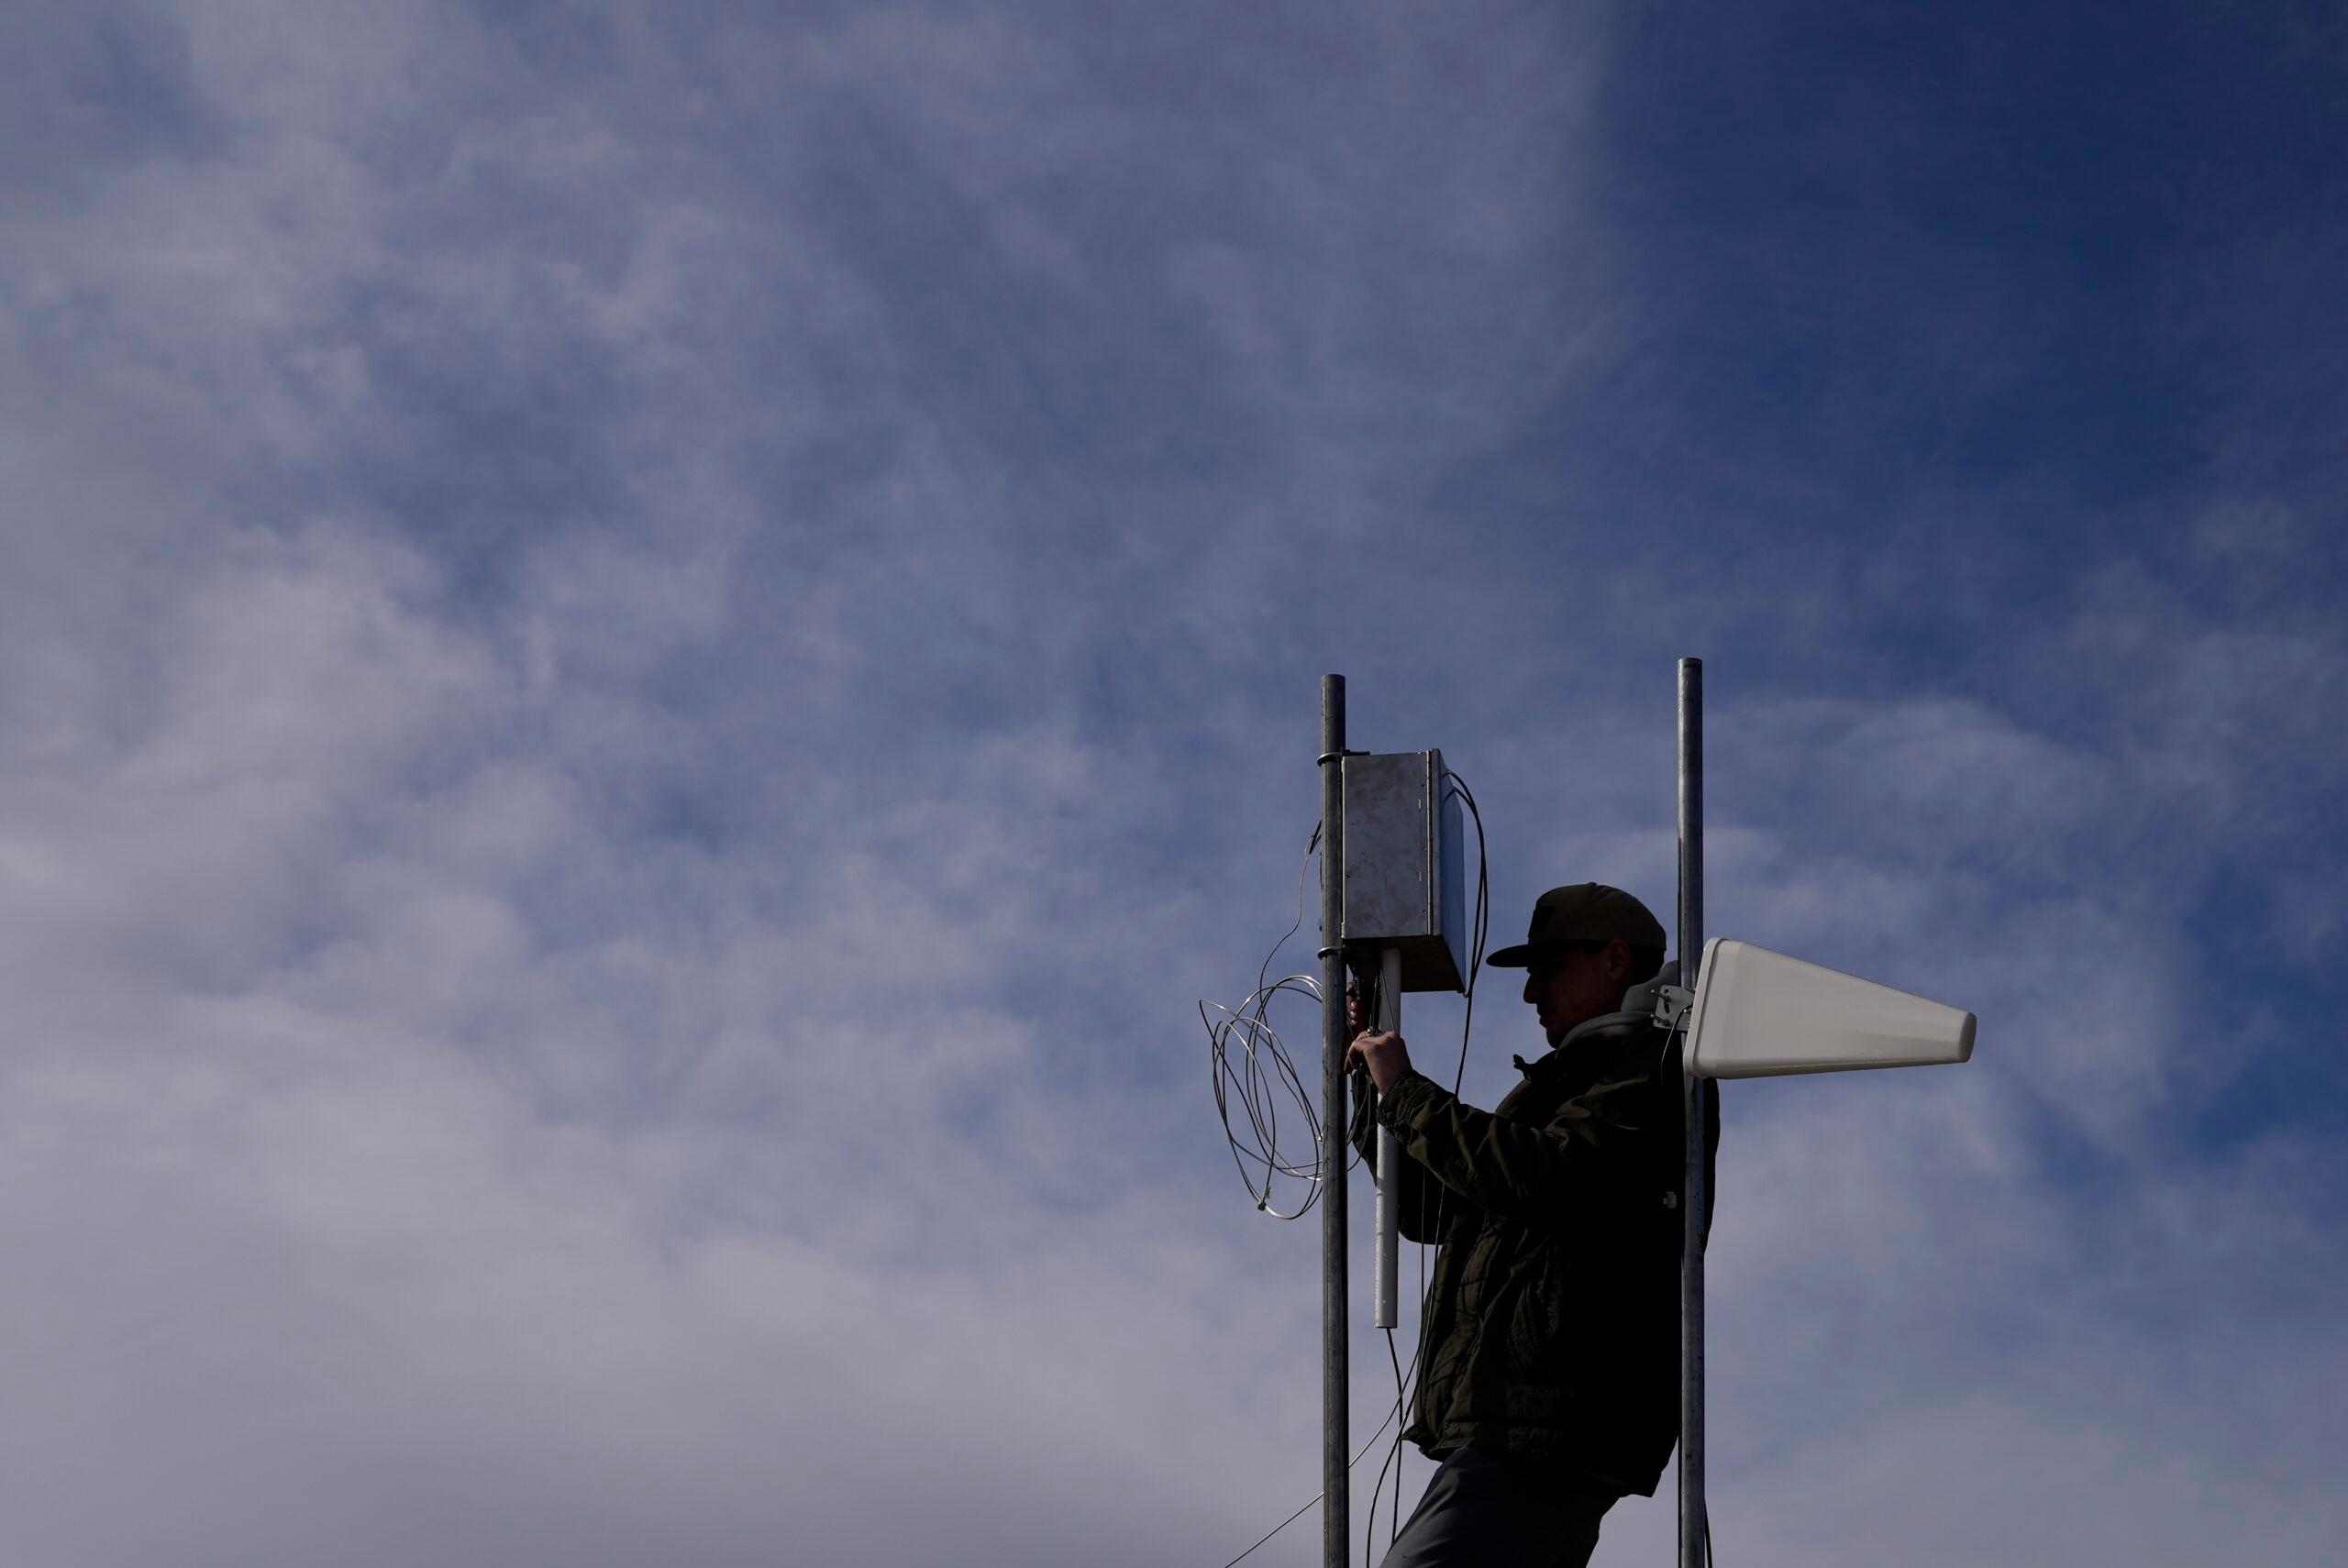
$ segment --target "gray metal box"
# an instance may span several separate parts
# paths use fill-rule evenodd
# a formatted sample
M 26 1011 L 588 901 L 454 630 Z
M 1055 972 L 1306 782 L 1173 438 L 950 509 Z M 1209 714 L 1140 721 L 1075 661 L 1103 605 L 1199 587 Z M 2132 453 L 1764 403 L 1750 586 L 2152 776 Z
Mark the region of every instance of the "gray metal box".
M 1347 945 L 1401 949 L 1402 990 L 1463 990 L 1468 964 L 1461 815 L 1458 798 L 1445 790 L 1445 773 L 1439 751 L 1347 756 L 1342 759 L 1344 911 L 1342 939 Z

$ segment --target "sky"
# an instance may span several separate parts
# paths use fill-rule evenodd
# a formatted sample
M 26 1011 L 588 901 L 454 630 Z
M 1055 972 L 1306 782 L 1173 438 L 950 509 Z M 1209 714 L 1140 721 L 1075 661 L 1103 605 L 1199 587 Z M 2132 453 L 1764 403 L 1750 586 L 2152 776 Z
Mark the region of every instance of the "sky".
M 1298 909 L 1324 673 L 1347 677 L 1354 745 L 1443 752 L 1481 803 L 1497 941 L 1556 882 L 1613 881 L 1671 917 L 1674 659 L 1706 662 L 1706 926 L 1973 1010 L 1980 1035 L 1965 1066 L 1726 1084 L 1710 1289 L 1710 1497 L 1718 1561 L 1737 1565 L 2335 1562 L 2348 1548 L 2343 899 L 2348 702 L 2348 25 L 2336 6 L 1384 3 L 579 4 L 15 0 L 0 15 L 0 1561 L 30 1568 L 1224 1563 L 1319 1487 L 1319 1236 L 1255 1212 L 1215 1120 L 1199 999 L 1236 1003 Z M 1541 1039 L 1504 981 L 1476 1008 L 1465 1093 L 1490 1106 Z M 1668 1561 L 1670 1481 L 1608 1515 L 1598 1565 Z M 1365 1442 L 1393 1383 L 1356 1266 L 1355 1432 Z M 1423 1065 L 1459 1060 L 1459 999 L 1420 995 L 1403 1020 Z M 1317 1562 L 1310 1514 L 1248 1561 Z M 1311 1060 L 1313 1009 L 1273 1015 Z M 1271 972 L 1312 967 L 1310 922 Z

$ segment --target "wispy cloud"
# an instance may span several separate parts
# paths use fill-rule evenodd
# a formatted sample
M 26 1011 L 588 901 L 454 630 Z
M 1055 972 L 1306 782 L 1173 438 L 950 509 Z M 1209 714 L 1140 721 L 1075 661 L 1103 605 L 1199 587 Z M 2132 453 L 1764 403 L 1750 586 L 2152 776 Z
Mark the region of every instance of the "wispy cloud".
M 2343 1527 L 2311 1455 L 2337 1450 L 2337 477 L 2275 400 L 2323 383 L 2322 313 L 2294 280 L 2341 237 L 2310 216 L 2271 247 L 2066 218 L 2079 171 L 2031 171 L 2044 122 L 1974 165 L 2003 94 L 2051 116 L 2053 79 L 1998 70 L 2064 44 L 2000 22 L 1930 92 L 1886 39 L 1795 48 L 1774 12 L 1699 39 L 1674 17 L 1495 3 L 1434 12 L 1036 6 L 670 12 L 649 6 L 19 6 L 6 67 L 0 569 L 0 1214 L 21 1282 L 0 1308 L 0 1557 L 77 1568 L 153 1562 L 1223 1562 L 1317 1486 L 1312 1236 L 1250 1214 L 1213 1128 L 1192 999 L 1237 996 L 1290 914 L 1312 814 L 1312 678 L 1350 673 L 1358 745 L 1445 747 L 1491 826 L 1496 928 L 1549 883 L 1599 875 L 1669 902 L 1669 656 L 1711 659 L 1711 925 L 1975 1008 L 1983 1043 L 1963 1070 L 1732 1087 L 1715 1252 L 1714 1518 L 1744 1562 L 2209 1561 L 2221 1539 L 2311 1562 Z M 1496 986 L 1466 1081 L 1489 1104 L 1530 1037 Z M 1648 1560 L 1671 1539 L 1668 1498 L 1618 1508 L 1599 1561 Z M 2062 258 L 2124 229 L 2144 257 L 2106 292 Z M 1415 998 L 1413 1042 L 1448 1059 L 1456 1001 Z M 2076 394 L 2103 371 L 2135 373 L 2136 402 L 2089 417 Z M 1356 1410 L 1376 1420 L 1382 1353 L 1361 1346 Z M 1258 1558 L 1304 1561 L 1302 1523 Z

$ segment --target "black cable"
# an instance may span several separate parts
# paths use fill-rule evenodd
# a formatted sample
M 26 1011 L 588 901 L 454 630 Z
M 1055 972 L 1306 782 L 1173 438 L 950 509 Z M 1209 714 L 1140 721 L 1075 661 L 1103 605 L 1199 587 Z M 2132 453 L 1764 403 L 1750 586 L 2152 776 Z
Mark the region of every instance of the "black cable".
M 1402 1483 L 1401 1458 L 1402 1433 L 1398 1430 L 1374 1486 L 1367 1514 L 1365 1536 L 1365 1563 L 1369 1562 L 1374 1542 L 1377 1505 L 1390 1468 L 1394 1482 L 1390 1512 L 1390 1544 L 1399 1534 L 1399 1503 Z M 1397 1391 L 1396 1409 L 1400 1410 L 1406 1397 L 1404 1376 L 1392 1332 L 1390 1329 L 1383 1331 L 1390 1349 L 1390 1361 L 1393 1368 Z
M 1471 924 L 1468 975 L 1464 977 L 1465 1002 L 1461 1040 L 1452 1091 L 1456 1099 L 1464 1084 L 1464 1066 L 1470 1047 L 1475 998 L 1488 941 L 1490 908 L 1487 841 L 1479 810 L 1469 787 L 1456 773 L 1446 768 L 1444 782 L 1445 792 L 1456 794 L 1468 810 L 1478 835 L 1478 868 L 1477 893 Z M 1412 1366 L 1412 1386 L 1401 1396 L 1406 1400 L 1415 1394 L 1417 1377 L 1423 1375 L 1428 1324 L 1426 1309 L 1426 1263 L 1430 1243 L 1423 1240 L 1419 1242 L 1419 1335 Z M 1431 1231 L 1440 1245 L 1450 1191 L 1438 1183 Z M 1396 1467 L 1394 1507 L 1398 1515 L 1401 1483 L 1401 1431 L 1397 1430 L 1393 1458 Z
M 1272 960 L 1286 942 L 1301 929 L 1304 909 L 1305 877 L 1320 842 L 1323 824 L 1317 821 L 1305 845 L 1303 861 L 1300 867 L 1297 918 L 1290 926 L 1275 943 L 1259 967 L 1258 990 L 1262 988 Z
M 1452 1091 L 1456 1098 L 1464 1083 L 1464 1069 L 1471 1041 L 1475 997 L 1488 942 L 1490 911 L 1488 846 L 1480 812 L 1470 789 L 1456 773 L 1445 769 L 1445 790 L 1456 794 L 1468 810 L 1478 835 L 1477 893 L 1471 924 L 1468 975 L 1464 977 L 1465 1002 L 1461 1040 Z M 1419 1333 L 1407 1389 L 1398 1388 L 1398 1402 L 1407 1402 L 1415 1393 L 1418 1377 L 1423 1374 L 1428 1323 L 1425 1305 L 1427 1257 L 1431 1243 L 1419 1242 Z M 1401 1430 L 1397 1430 L 1391 1459 L 1395 1468 L 1395 1486 L 1391 1507 L 1390 1542 L 1399 1537 L 1399 1502 L 1402 1483 Z M 1450 1191 L 1438 1184 L 1431 1232 L 1440 1245 Z M 1370 1523 L 1374 1530 L 1375 1492 Z
M 1390 1547 L 1399 1536 L 1399 1503 L 1403 1479 L 1401 1454 L 1402 1434 L 1398 1427 L 1393 1444 L 1393 1453 L 1395 1467 L 1395 1483 L 1390 1510 Z M 1384 1331 L 1396 1379 L 1398 1408 L 1406 1397 L 1403 1375 L 1394 1341 L 1392 1330 Z
M 1317 1503 L 1322 1500 L 1323 1494 L 1316 1494 L 1290 1515 L 1224 1567 L 1234 1568 L 1246 1557 Z
M 1365 1565 L 1369 1562 L 1373 1548 L 1378 1504 L 1390 1469 L 1395 1473 L 1395 1496 L 1399 1502 L 1401 1477 L 1397 1464 L 1400 1448 L 1400 1431 L 1391 1446 L 1376 1480 L 1366 1513 L 1364 1556 Z M 1385 1333 L 1390 1348 L 1390 1358 L 1393 1360 L 1397 1388 L 1396 1409 L 1401 1410 L 1403 1396 L 1401 1372 L 1398 1357 L 1395 1353 L 1391 1331 L 1388 1329 Z
M 1233 1568 L 1323 1499 L 1324 1493 L 1316 1493 L 1290 1515 L 1224 1567 Z M 1400 1401 L 1390 1407 L 1377 1429 L 1349 1462 L 1348 1470 L 1359 1463 L 1378 1442 L 1401 1410 Z M 1416 1358 L 1406 1376 L 1417 1372 Z
M 1468 808 L 1479 839 L 1478 894 L 1471 929 L 1469 971 L 1465 983 L 1466 1002 L 1461 1045 L 1453 1090 L 1456 1097 L 1464 1080 L 1464 1067 L 1471 1032 L 1476 988 L 1485 950 L 1489 926 L 1489 890 L 1486 839 L 1480 814 L 1471 791 L 1456 772 L 1445 769 L 1445 788 L 1456 794 Z

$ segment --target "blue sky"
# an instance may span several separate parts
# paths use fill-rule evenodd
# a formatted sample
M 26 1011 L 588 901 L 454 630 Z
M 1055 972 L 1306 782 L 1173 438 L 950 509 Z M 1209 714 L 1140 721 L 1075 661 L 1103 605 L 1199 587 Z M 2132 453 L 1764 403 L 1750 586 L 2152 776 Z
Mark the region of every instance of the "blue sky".
M 1482 801 L 1499 933 L 1551 883 L 1597 878 L 1670 903 L 1673 658 L 1707 660 L 1711 927 L 1973 1008 L 1981 1043 L 1963 1069 L 1728 1085 L 1712 1270 L 1712 1512 L 1722 1561 L 1767 1564 L 2331 1562 L 2347 1540 L 2340 949 L 2348 490 L 2348 34 L 2332 7 L 1557 5 L 19 5 L 0 24 L 0 1559 L 39 1564 L 1222 1563 L 1318 1486 L 1317 1242 L 1252 1212 L 1214 1122 L 1196 999 L 1236 1001 L 1293 913 L 1324 670 L 1349 677 L 1356 745 L 1443 751 Z M 1539 1036 L 1503 988 L 1479 1010 L 1467 1089 L 1489 1105 Z M 1599 1563 L 1664 1561 L 1668 1495 L 1611 1514 Z M 1426 1055 L 1456 1051 L 1457 1002 L 1418 998 L 1404 1022 Z M 1356 1409 L 1374 1412 L 1384 1356 L 1362 1338 Z M 1316 1561 L 1304 1522 L 1250 1561 Z

